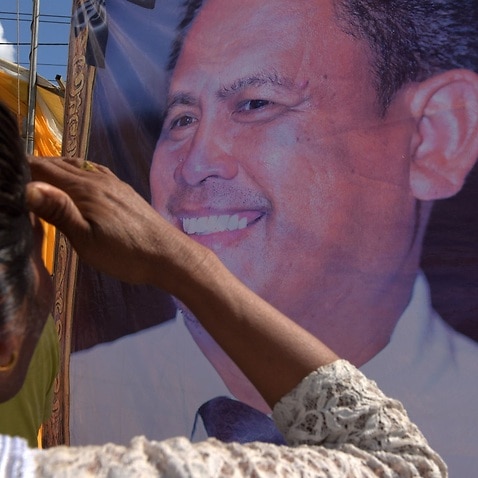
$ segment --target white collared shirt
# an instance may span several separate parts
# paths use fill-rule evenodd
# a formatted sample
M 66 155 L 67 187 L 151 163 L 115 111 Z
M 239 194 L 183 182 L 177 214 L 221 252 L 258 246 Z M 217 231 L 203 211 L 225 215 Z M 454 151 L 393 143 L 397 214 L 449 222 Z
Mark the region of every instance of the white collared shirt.
M 109 442 L 127 445 L 134 436 L 143 435 L 150 439 L 160 440 L 176 436 L 191 436 L 195 415 L 200 405 L 214 396 L 230 394 L 219 376 L 198 347 L 186 327 L 181 313 L 175 319 L 109 343 L 100 345 L 84 351 L 72 354 L 70 366 L 70 436 L 72 445 L 102 444 Z M 202 435 L 195 433 L 194 439 L 202 439 Z
M 431 446 L 442 456 L 449 466 L 449 474 L 451 478 L 473 478 L 477 475 L 478 465 L 478 344 L 472 340 L 455 331 L 438 316 L 431 306 L 428 284 L 423 274 L 419 274 L 415 283 L 411 301 L 399 321 L 388 345 L 368 363 L 361 367 L 361 371 L 369 378 L 375 380 L 384 393 L 401 401 L 404 405 L 412 421 L 416 423 L 427 438 Z

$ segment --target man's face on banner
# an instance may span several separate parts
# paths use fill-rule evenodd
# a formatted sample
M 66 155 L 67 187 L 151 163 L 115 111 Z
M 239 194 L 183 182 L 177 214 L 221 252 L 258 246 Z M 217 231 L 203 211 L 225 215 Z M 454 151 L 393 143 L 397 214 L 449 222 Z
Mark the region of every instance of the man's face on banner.
M 414 228 L 414 201 L 408 185 L 409 136 L 412 126 L 399 95 L 385 117 L 381 116 L 370 74 L 368 48 L 343 32 L 336 25 L 331 2 L 236 0 L 206 2 L 187 37 L 171 82 L 168 115 L 154 155 L 151 176 L 153 206 L 181 230 L 216 253 L 227 267 L 261 296 L 316 334 L 321 326 L 314 319 L 318 306 L 331 323 L 324 325 L 333 329 L 333 315 L 342 310 L 344 315 L 386 298 L 388 284 L 400 274 L 410 252 Z

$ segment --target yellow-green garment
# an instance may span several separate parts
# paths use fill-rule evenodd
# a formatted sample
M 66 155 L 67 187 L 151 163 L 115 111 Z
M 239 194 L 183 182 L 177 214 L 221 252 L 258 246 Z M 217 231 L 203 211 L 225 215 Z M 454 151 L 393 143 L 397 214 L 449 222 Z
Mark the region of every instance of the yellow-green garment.
M 38 447 L 37 437 L 41 425 L 51 414 L 55 378 L 59 367 L 59 348 L 58 337 L 53 319 L 51 315 L 47 320 L 33 355 L 24 384 L 18 394 L 8 401 L 0 404 L 0 434 L 23 437 L 27 440 L 30 447 Z

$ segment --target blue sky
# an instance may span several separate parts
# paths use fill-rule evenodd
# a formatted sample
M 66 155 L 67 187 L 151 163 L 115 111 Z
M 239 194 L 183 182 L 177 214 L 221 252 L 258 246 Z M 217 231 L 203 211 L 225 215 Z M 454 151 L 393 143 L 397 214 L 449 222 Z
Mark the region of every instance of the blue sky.
M 54 83 L 56 75 L 60 75 L 66 81 L 68 47 L 66 45 L 69 39 L 70 23 L 69 19 L 72 8 L 72 0 L 39 0 L 40 14 L 38 60 L 38 73 L 48 80 Z M 28 68 L 31 36 L 31 19 L 33 7 L 33 0 L 0 0 L 0 35 L 2 32 L 0 43 L 7 42 L 12 42 L 16 46 L 0 45 L 0 56 L 16 63 L 17 59 L 22 66 Z M 27 43 L 27 45 L 21 45 L 17 47 L 17 43 Z M 17 21 L 17 11 L 19 11 L 19 21 Z

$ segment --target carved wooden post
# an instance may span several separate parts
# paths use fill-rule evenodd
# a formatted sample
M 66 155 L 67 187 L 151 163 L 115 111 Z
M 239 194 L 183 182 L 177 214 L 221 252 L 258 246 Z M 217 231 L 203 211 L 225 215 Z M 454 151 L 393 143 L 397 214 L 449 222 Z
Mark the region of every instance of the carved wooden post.
M 53 313 L 60 341 L 60 371 L 56 381 L 52 416 L 48 422 L 43 425 L 42 444 L 45 448 L 62 444 L 69 445 L 70 440 L 69 417 L 69 406 L 70 402 L 69 387 L 69 365 L 71 345 L 71 334 L 74 308 L 76 277 L 78 262 L 77 256 L 65 236 L 58 231 L 56 238 L 56 246 L 54 272 L 55 302 Z M 71 31 L 70 40 L 67 85 L 65 101 L 65 115 L 63 139 L 63 154 L 68 157 L 86 157 L 91 114 L 92 91 L 95 73 L 95 67 L 87 65 L 85 55 L 88 38 L 88 25 L 81 29 L 77 30 L 75 35 Z M 73 11 L 77 10 L 87 0 L 73 0 Z

